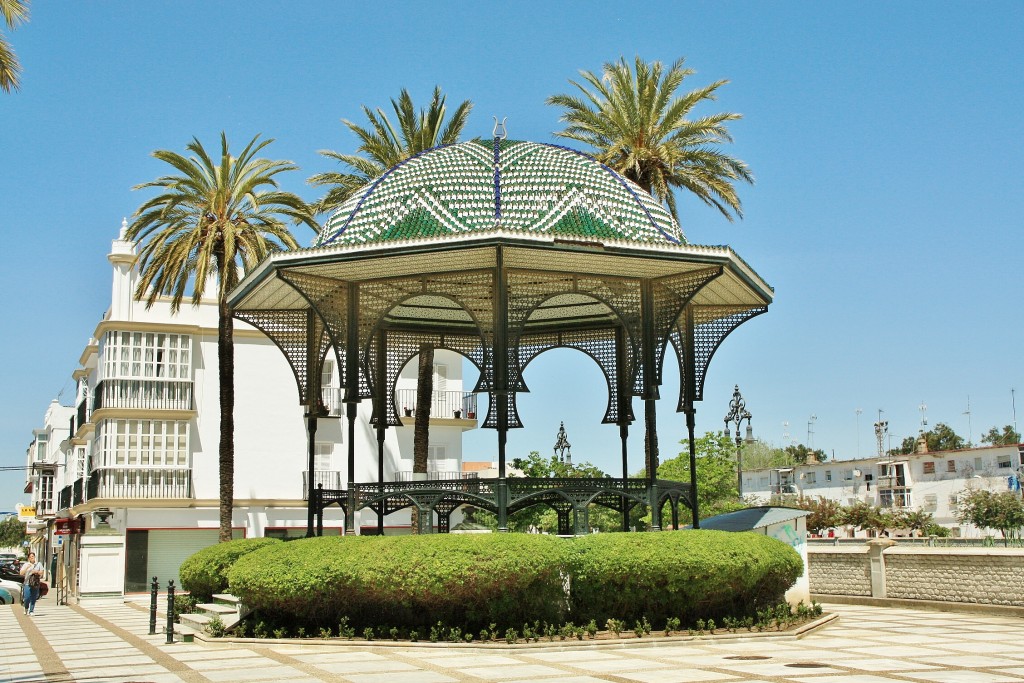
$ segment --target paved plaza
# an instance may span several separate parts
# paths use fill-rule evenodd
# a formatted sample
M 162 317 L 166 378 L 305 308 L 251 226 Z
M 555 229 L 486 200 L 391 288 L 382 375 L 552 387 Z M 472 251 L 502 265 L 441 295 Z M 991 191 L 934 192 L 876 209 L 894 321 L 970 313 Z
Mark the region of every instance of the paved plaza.
M 617 646 L 532 647 L 489 649 L 482 646 L 330 644 L 314 641 L 302 644 L 254 643 L 165 643 L 164 635 L 148 636 L 148 615 L 136 607 L 118 603 L 59 607 L 43 599 L 35 617 L 26 617 L 18 606 L 0 607 L 0 683 L 83 681 L 133 683 L 288 681 L 313 681 L 367 683 L 429 683 L 453 681 L 556 681 L 570 683 L 659 683 L 757 681 L 781 683 L 878 683 L 889 682 L 994 683 L 1024 680 L 1024 618 L 845 605 L 826 605 L 840 618 L 799 639 L 789 637 L 714 639 L 669 643 L 654 637 Z

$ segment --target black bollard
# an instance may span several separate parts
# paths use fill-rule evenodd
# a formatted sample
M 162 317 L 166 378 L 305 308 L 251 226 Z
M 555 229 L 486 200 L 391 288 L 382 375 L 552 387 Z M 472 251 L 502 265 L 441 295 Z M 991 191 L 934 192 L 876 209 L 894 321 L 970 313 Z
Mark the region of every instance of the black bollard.
M 149 624 L 149 635 L 154 635 L 156 632 L 156 625 L 157 605 L 159 584 L 156 576 L 154 576 L 151 587 L 150 617 Z
M 174 581 L 170 580 L 168 583 L 167 592 L 167 615 L 166 638 L 166 643 L 168 644 L 173 643 L 174 627 L 174 596 L 175 590 L 174 585 Z

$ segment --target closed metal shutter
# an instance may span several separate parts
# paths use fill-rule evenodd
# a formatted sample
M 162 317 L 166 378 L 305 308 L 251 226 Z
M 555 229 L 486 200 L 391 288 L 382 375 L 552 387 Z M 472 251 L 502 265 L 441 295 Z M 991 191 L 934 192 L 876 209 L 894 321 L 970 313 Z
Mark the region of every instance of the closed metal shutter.
M 217 543 L 219 535 L 218 529 L 181 530 L 160 530 L 150 529 L 148 535 L 148 542 L 147 575 L 151 580 L 153 576 L 158 577 L 161 590 L 166 590 L 169 580 L 174 579 L 176 590 L 182 590 L 178 571 L 182 562 L 197 551 Z

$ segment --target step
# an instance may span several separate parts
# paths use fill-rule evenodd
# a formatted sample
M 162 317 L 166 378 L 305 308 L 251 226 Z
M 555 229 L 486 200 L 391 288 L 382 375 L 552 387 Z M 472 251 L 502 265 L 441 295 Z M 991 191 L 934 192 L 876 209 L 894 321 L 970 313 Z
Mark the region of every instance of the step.
M 212 617 L 208 615 L 194 613 L 192 614 L 180 614 L 180 625 L 186 627 L 193 629 L 197 631 L 202 631 L 207 624 L 211 621 Z
M 241 604 L 241 599 L 238 597 L 231 594 L 223 593 L 215 594 L 211 597 L 215 603 L 227 604 L 232 605 L 237 605 Z
M 237 614 L 237 607 L 219 603 L 204 603 L 196 605 L 196 610 L 202 613 L 224 615 L 232 615 Z
M 190 643 L 194 642 L 195 635 L 198 631 L 181 624 L 176 624 L 172 638 L 176 642 Z M 166 627 L 160 631 L 166 635 Z

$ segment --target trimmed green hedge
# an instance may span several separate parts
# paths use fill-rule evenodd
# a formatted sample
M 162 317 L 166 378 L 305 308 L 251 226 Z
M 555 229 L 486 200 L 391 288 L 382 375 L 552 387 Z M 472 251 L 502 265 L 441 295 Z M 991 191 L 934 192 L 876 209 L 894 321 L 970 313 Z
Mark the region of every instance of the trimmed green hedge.
M 230 590 L 271 623 L 334 628 L 346 617 L 354 628 L 389 626 L 422 631 L 439 622 L 471 631 L 497 624 L 503 629 L 536 622 L 585 624 L 592 619 L 602 626 L 610 617 L 631 623 L 644 617 L 656 625 L 674 617 L 689 625 L 700 619 L 753 616 L 757 610 L 776 605 L 803 571 L 799 555 L 788 545 L 759 534 L 697 530 L 653 533 L 608 533 L 570 539 L 541 535 L 517 534 L 332 537 L 302 539 L 247 554 L 226 571 Z
M 309 624 L 336 626 L 343 615 L 359 626 L 384 624 L 425 628 L 440 621 L 478 630 L 492 623 L 521 624 L 527 620 L 559 621 L 564 612 L 563 568 L 565 541 L 552 536 L 517 534 L 443 535 L 379 537 L 326 537 L 297 540 L 241 558 L 229 572 L 230 589 L 249 606 L 272 619 L 289 616 Z
M 186 559 L 179 568 L 179 573 L 182 589 L 187 591 L 200 602 L 209 601 L 214 593 L 223 592 L 228 589 L 227 571 L 240 557 L 272 545 L 280 545 L 283 541 L 273 538 L 251 538 L 234 540 L 206 547 Z
M 573 539 L 568 547 L 568 569 L 572 577 L 571 589 L 574 620 L 579 624 L 593 618 L 600 623 L 611 617 L 629 622 L 644 616 L 653 623 L 663 623 L 668 617 L 679 617 L 685 625 L 699 619 L 751 616 L 759 609 L 779 603 L 803 571 L 802 560 L 797 552 L 784 543 L 760 534 L 701 530 L 673 532 L 596 534 Z

